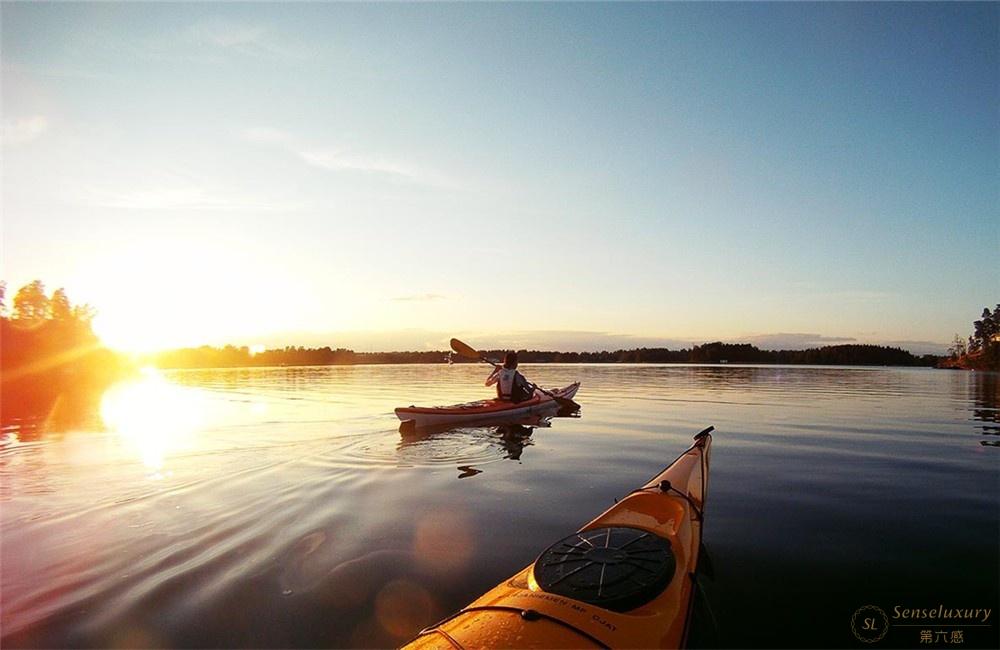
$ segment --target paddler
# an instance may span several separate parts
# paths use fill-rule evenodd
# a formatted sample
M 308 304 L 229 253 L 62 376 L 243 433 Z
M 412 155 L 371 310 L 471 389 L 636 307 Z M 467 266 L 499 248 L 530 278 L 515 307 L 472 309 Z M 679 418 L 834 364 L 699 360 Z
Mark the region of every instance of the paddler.
M 516 352 L 512 351 L 505 353 L 502 366 L 496 366 L 485 382 L 485 386 L 497 385 L 497 397 L 501 400 L 517 403 L 530 399 L 534 394 L 534 387 L 517 369 L 518 361 Z

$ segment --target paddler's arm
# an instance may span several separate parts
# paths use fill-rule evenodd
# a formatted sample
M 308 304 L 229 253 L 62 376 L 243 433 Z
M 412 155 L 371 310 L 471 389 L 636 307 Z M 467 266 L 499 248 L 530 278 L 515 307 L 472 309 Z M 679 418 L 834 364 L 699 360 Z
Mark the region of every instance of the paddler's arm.
M 501 369 L 501 366 L 496 366 L 492 372 L 487 378 L 485 382 L 485 386 L 490 386 L 497 383 Z

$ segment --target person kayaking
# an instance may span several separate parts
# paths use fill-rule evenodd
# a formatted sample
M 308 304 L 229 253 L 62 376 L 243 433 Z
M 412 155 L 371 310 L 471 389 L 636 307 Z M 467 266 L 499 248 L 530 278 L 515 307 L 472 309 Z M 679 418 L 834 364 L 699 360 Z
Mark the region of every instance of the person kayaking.
M 497 397 L 501 400 L 517 403 L 530 399 L 534 394 L 534 387 L 521 373 L 517 371 L 518 361 L 516 352 L 511 351 L 504 354 L 503 366 L 496 366 L 485 382 L 485 386 L 497 385 Z

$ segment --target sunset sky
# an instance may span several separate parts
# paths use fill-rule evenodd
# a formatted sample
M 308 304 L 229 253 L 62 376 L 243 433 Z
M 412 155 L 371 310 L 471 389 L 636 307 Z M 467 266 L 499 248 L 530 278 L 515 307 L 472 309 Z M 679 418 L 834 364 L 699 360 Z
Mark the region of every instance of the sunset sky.
M 362 350 L 444 348 L 452 335 L 486 346 L 594 349 L 730 340 L 784 348 L 848 342 L 892 343 L 919 352 L 940 351 L 1000 294 L 1000 4 L 147 4 L 2 4 L 2 274 L 11 292 L 35 277 L 98 309 L 96 329 L 114 348 L 145 349 L 201 344 L 332 345 Z

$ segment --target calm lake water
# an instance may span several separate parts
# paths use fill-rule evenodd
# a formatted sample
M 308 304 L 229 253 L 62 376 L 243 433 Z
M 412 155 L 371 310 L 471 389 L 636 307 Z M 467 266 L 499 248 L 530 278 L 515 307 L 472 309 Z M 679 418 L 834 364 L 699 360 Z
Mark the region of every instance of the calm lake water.
M 6 428 L 0 441 L 2 647 L 388 647 L 402 642 L 526 565 L 544 548 L 577 528 L 670 462 L 704 426 L 716 426 L 704 539 L 713 569 L 693 644 L 705 646 L 905 647 L 996 647 L 1000 540 L 1000 374 L 921 369 L 742 366 L 551 365 L 524 367 L 527 376 L 548 387 L 580 380 L 580 418 L 557 418 L 535 430 L 462 429 L 414 440 L 401 438 L 392 409 L 401 405 L 451 403 L 487 396 L 483 367 L 445 364 L 182 371 L 151 374 L 114 388 L 75 431 L 47 431 L 44 425 Z M 876 605 L 892 616 L 895 608 L 990 608 L 985 626 L 960 628 L 927 621 L 897 620 L 883 641 L 865 646 L 851 634 L 851 616 L 864 605 Z M 927 630 L 935 634 L 933 643 L 918 642 Z

